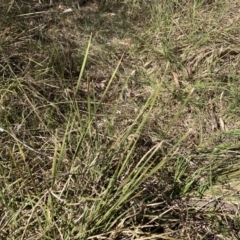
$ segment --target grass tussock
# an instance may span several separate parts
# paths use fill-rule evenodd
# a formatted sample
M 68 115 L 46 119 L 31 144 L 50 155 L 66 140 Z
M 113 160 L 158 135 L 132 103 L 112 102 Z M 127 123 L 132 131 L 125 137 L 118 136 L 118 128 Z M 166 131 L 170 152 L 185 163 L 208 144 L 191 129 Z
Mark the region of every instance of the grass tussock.
M 198 1 L 155 0 L 136 1 L 132 0 L 118 1 L 45 1 L 3 0 L 0 4 L 0 72 L 2 77 L 0 86 L 0 239 L 7 239 L 164 239 L 240 239 L 239 198 L 240 123 L 239 118 L 240 89 L 239 84 L 240 55 L 239 4 L 238 0 Z

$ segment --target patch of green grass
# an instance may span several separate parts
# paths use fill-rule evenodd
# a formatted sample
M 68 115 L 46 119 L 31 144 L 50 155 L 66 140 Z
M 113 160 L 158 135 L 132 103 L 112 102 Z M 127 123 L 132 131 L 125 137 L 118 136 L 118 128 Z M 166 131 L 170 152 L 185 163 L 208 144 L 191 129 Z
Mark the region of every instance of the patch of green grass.
M 239 239 L 239 208 L 239 93 L 239 2 L 234 0 L 228 1 L 133 1 L 93 1 L 80 6 L 71 1 L 45 3 L 16 0 L 0 2 L 1 24 L 0 70 L 2 77 L 0 89 L 0 237 L 4 239 L 202 239 Z

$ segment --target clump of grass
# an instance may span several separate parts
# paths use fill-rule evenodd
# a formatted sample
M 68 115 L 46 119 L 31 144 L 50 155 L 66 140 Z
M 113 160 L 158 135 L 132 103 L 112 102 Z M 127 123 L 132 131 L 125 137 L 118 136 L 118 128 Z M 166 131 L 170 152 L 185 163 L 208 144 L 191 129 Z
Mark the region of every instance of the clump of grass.
M 0 236 L 4 239 L 185 239 L 237 239 L 239 226 L 238 208 L 239 204 L 239 150 L 238 91 L 239 37 L 237 8 L 240 7 L 237 1 L 232 0 L 230 5 L 225 1 L 184 1 L 181 5 L 176 1 L 112 1 L 108 3 L 94 1 L 79 7 L 70 1 L 48 3 L 31 3 L 20 0 L 0 3 L 1 13 L 8 21 L 2 20 L 1 31 L 0 63 L 3 80 L 0 84 L 0 179 L 1 183 L 0 200 Z M 63 11 L 71 7 L 71 13 Z

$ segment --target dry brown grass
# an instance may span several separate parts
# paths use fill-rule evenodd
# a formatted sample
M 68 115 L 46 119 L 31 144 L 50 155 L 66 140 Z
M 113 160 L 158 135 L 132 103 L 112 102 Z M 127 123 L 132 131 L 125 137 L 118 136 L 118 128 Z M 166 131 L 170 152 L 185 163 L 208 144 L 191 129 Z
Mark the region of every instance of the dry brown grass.
M 69 1 L 53 1 L 53 6 L 46 2 L 16 0 L 0 2 L 1 23 L 0 28 L 0 70 L 2 78 L 0 85 L 0 217 L 0 238 L 5 239 L 239 239 L 239 138 L 240 134 L 239 107 L 240 100 L 239 73 L 239 40 L 239 17 L 240 5 L 237 0 L 205 1 L 157 1 L 93 1 L 81 6 Z

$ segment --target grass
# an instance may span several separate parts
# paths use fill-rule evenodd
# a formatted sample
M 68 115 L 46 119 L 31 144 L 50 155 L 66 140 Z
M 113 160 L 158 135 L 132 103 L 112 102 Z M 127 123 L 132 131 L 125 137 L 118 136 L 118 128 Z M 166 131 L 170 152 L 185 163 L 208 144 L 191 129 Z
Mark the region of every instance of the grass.
M 53 1 L 52 6 L 47 2 L 15 0 L 0 2 L 1 23 L 0 28 L 0 69 L 2 78 L 0 85 L 0 239 L 7 239 L 196 239 L 239 239 L 239 162 L 240 158 L 239 85 L 239 2 L 234 0 L 205 1 L 201 0 L 187 1 L 146 1 L 93 1 L 80 6 L 72 1 Z

